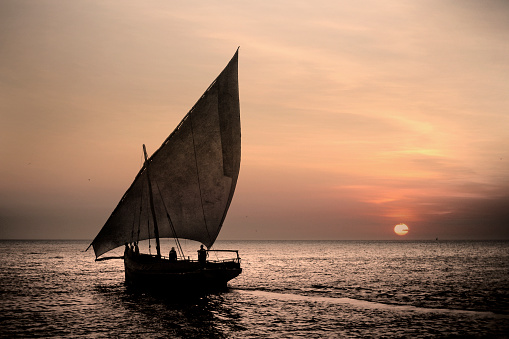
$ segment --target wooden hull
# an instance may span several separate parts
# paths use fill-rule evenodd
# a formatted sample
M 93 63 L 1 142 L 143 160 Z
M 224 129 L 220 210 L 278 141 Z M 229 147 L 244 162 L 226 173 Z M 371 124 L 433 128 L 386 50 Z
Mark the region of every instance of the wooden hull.
M 207 261 L 206 265 L 201 265 L 198 261 L 182 260 L 173 263 L 166 259 L 161 259 L 153 256 L 141 254 L 141 255 L 130 254 L 124 257 L 125 274 L 126 282 L 129 285 L 148 289 L 169 294 L 202 294 L 222 290 L 227 288 L 227 282 L 236 277 L 242 272 L 239 261 L 237 260 L 214 262 Z

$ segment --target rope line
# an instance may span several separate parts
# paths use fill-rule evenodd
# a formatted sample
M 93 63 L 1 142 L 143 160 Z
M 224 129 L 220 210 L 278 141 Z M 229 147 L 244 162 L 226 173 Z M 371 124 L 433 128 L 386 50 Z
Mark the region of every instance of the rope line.
M 141 222 L 141 217 L 143 209 L 142 210 L 143 203 L 143 199 L 144 187 L 142 184 L 142 190 L 140 198 L 140 206 L 138 218 L 138 224 L 137 237 L 137 241 L 138 243 L 140 238 Z
M 151 240 L 150 231 L 150 215 L 151 214 L 147 213 L 147 227 L 148 233 L 149 249 L 149 253 L 151 256 L 151 243 L 150 238 Z M 147 186 L 148 184 L 148 175 L 147 177 Z M 147 204 L 150 204 L 149 200 L 148 202 L 147 200 Z M 149 210 L 150 206 L 146 209 Z
M 176 231 L 173 224 L 167 208 L 164 200 L 162 196 L 161 191 L 157 182 L 156 181 L 156 186 L 164 208 L 165 208 L 166 215 L 169 222 L 169 224 L 173 233 L 175 242 L 176 242 L 177 248 L 179 250 L 179 254 L 183 259 L 184 257 L 184 253 L 179 241 Z
M 201 186 L 199 172 L 198 165 L 198 161 L 196 152 L 196 148 L 194 136 L 193 123 L 192 114 L 189 115 L 190 121 L 191 131 L 193 142 L 194 157 L 195 159 L 197 177 L 201 204 L 204 223 L 210 242 L 213 243 L 212 238 L 209 231 L 205 215 L 203 200 Z

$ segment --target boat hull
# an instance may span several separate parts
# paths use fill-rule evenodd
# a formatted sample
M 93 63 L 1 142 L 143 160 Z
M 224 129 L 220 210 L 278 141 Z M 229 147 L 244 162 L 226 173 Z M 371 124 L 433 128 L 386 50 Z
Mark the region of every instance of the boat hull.
M 177 294 L 185 293 L 202 294 L 227 289 L 227 282 L 236 277 L 242 272 L 238 260 L 215 262 L 208 261 L 203 265 L 196 261 L 184 260 L 180 260 L 176 262 L 170 262 L 169 260 L 141 254 L 141 255 L 130 254 L 124 257 L 125 274 L 126 284 L 130 286 L 140 287 L 170 294 Z

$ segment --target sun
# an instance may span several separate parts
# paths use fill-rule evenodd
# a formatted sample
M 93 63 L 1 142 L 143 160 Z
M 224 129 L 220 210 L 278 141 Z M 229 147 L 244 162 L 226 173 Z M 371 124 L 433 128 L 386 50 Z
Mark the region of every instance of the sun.
M 407 234 L 409 230 L 408 226 L 402 222 L 394 227 L 394 232 L 398 235 L 402 236 Z

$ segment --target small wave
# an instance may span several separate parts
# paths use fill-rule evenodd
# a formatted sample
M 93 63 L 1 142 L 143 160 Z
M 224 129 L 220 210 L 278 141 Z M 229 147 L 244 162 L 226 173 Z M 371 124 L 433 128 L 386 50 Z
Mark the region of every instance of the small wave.
M 505 319 L 509 319 L 509 315 L 501 314 L 485 311 L 460 310 L 456 309 L 430 308 L 426 308 L 407 305 L 403 305 L 387 304 L 349 298 L 341 298 L 318 296 L 309 296 L 287 293 L 281 293 L 258 290 L 250 289 L 232 289 L 230 290 L 246 294 L 263 297 L 271 299 L 286 300 L 297 300 L 319 302 L 324 302 L 334 304 L 345 304 L 370 309 L 383 309 L 396 311 L 430 313 L 454 314 L 471 315 L 469 316 L 496 318 Z
M 319 284 L 312 284 L 311 287 L 317 289 L 324 289 L 328 288 L 327 289 L 331 287 L 325 285 Z

